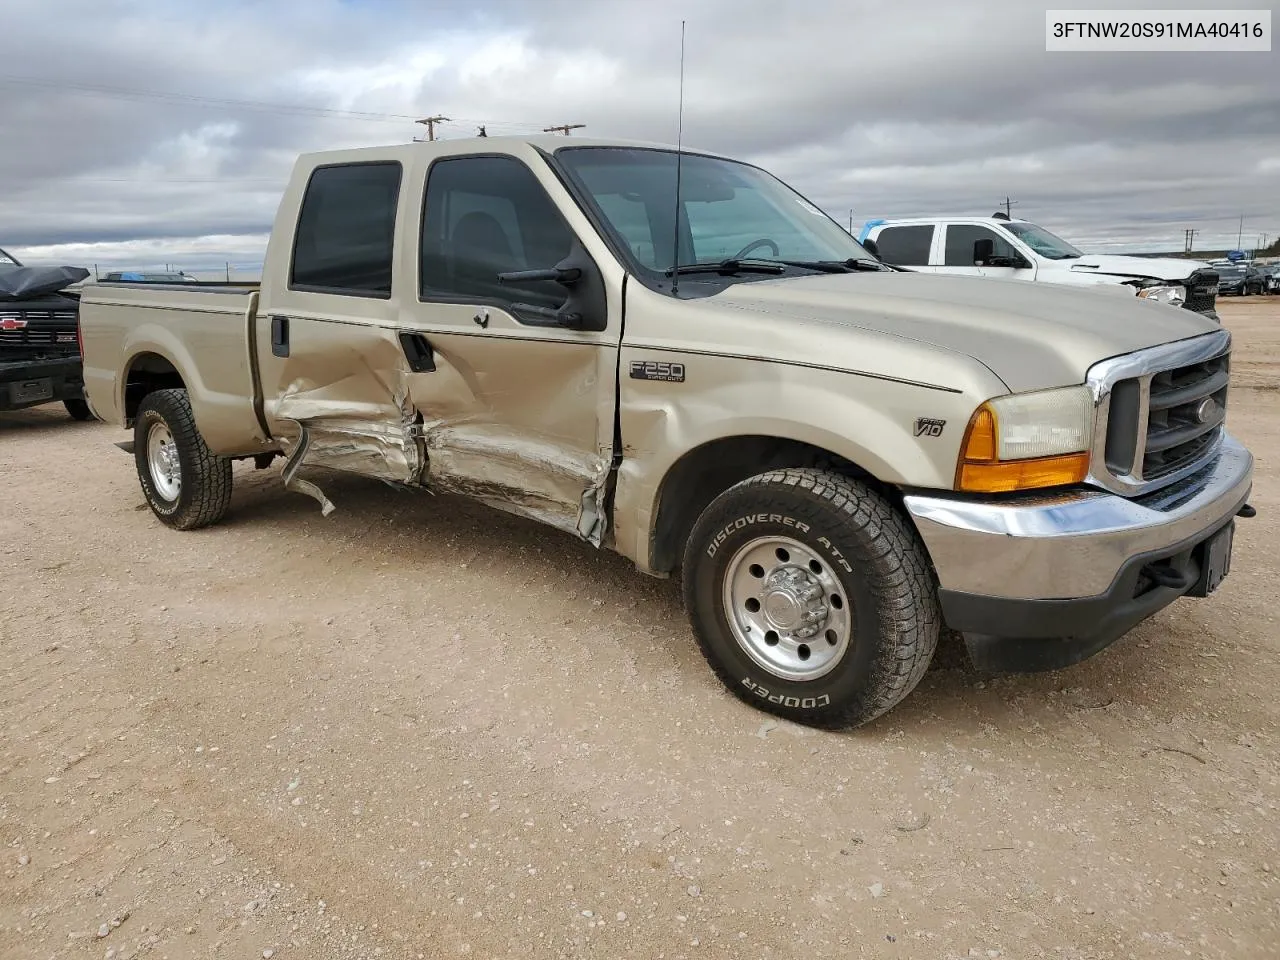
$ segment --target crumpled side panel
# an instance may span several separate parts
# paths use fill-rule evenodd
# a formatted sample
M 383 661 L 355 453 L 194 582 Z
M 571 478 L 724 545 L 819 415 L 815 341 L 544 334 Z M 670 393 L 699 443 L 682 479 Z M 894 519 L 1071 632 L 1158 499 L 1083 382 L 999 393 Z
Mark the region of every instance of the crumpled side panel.
M 274 416 L 297 424 L 299 436 L 280 438 L 295 467 L 315 465 L 401 483 L 418 484 L 425 464 L 416 428 L 418 416 L 409 399 L 407 363 L 394 332 L 378 328 L 349 326 L 336 332 L 330 353 L 317 356 L 317 362 L 297 365 L 307 373 L 289 382 L 270 411 Z M 359 337 L 359 350 L 341 340 Z
M 608 459 L 598 456 L 571 456 L 562 445 L 536 437 L 519 437 L 496 426 L 474 422 L 451 423 L 435 422 L 422 425 L 427 447 L 428 484 L 433 488 L 468 496 L 499 509 L 536 520 L 581 537 L 598 546 L 607 526 L 603 503 L 610 464 Z
M 596 423 L 612 420 L 612 397 L 597 389 L 599 364 L 613 364 L 613 357 L 575 344 L 489 341 L 484 338 L 429 334 L 435 370 L 411 371 L 396 330 L 368 325 L 294 320 L 293 353 L 284 365 L 290 379 L 267 412 L 298 427 L 296 436 L 280 438 L 287 454 L 286 487 L 317 499 L 326 516 L 334 507 L 317 487 L 297 475 L 306 466 L 320 466 L 393 482 L 460 494 L 502 510 L 537 520 L 601 546 L 607 531 L 606 505 L 613 451 L 596 449 Z

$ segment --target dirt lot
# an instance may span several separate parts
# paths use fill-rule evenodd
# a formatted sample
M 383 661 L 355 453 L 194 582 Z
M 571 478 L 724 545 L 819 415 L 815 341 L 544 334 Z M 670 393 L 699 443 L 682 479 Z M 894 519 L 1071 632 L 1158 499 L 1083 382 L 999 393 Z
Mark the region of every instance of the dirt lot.
M 1280 298 L 1222 305 L 1237 342 L 1231 424 L 1257 454 L 1256 519 L 1240 524 L 1231 577 L 1211 600 L 1179 602 L 1088 663 L 1060 673 L 983 681 L 963 668 L 935 668 L 897 711 L 858 732 L 831 735 L 775 723 L 723 693 L 694 646 L 672 583 L 643 579 L 618 558 L 479 507 L 338 476 L 324 478 L 339 512 L 324 520 L 311 500 L 282 491 L 275 471 L 239 470 L 232 519 L 203 533 L 171 533 L 150 516 L 114 427 L 70 422 L 57 407 L 0 416 L 0 955 L 7 959 L 157 957 L 754 957 L 1259 958 L 1280 956 L 1280 635 L 1276 618 L 1280 486 L 1270 465 L 1280 453 Z

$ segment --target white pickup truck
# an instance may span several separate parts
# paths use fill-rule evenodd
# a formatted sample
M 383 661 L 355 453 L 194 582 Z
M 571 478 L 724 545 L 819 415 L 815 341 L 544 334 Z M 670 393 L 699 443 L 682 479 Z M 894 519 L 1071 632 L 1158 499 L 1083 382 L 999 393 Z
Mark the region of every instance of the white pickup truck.
M 104 283 L 87 287 L 81 309 L 87 396 L 100 417 L 128 428 L 143 494 L 162 524 L 184 530 L 214 524 L 231 506 L 232 460 L 285 458 L 283 483 L 334 509 L 322 489 L 328 469 L 468 496 L 630 558 L 646 574 L 681 573 L 694 635 L 717 676 L 749 704 L 822 727 L 861 724 L 897 704 L 923 676 L 944 625 L 964 634 L 974 660 L 988 669 L 1058 668 L 1090 656 L 1178 597 L 1209 595 L 1228 572 L 1236 515 L 1251 513 L 1252 456 L 1225 431 L 1231 339 L 1227 329 L 1193 312 L 1090 290 L 923 275 L 884 266 L 812 204 L 760 168 L 711 154 L 576 137 L 472 139 L 321 153 L 300 157 L 276 215 L 260 286 Z
M 1195 311 L 1217 320 L 1218 275 L 1211 265 L 1193 260 L 1085 254 L 1071 244 L 1034 223 L 997 213 L 991 217 L 875 219 L 866 222 L 859 235 L 884 261 L 919 272 L 998 278 L 1072 285 L 1119 285 L 1141 298 Z

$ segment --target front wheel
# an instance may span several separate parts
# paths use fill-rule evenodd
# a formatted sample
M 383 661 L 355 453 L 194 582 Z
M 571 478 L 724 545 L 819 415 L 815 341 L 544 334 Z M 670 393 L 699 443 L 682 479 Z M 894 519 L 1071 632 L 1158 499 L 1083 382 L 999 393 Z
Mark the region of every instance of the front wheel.
M 87 421 L 93 419 L 93 414 L 86 401 L 80 398 L 68 398 L 63 401 L 64 407 L 69 416 L 78 421 Z
M 830 728 L 858 726 L 886 712 L 908 695 L 924 675 L 937 644 L 941 620 L 933 575 L 923 548 L 912 528 L 887 500 L 866 485 L 835 473 L 814 469 L 784 469 L 749 478 L 722 494 L 701 514 L 687 543 L 684 560 L 684 597 L 700 647 L 712 668 L 735 695 L 759 708 L 805 724 Z
M 229 505 L 232 487 L 231 460 L 212 453 L 197 429 L 187 393 L 185 389 L 165 389 L 152 392 L 143 399 L 137 411 L 134 427 L 135 462 L 143 492 L 154 514 L 166 525 L 183 530 L 192 530 L 215 523 L 224 516 Z

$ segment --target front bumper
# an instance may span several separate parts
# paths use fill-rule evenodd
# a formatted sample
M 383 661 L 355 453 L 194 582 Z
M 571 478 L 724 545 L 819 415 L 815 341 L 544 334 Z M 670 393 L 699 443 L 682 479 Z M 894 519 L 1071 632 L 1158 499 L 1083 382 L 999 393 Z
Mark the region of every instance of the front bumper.
M 14 410 L 36 405 L 70 399 L 84 398 L 82 362 L 79 356 L 67 358 L 9 362 L 0 362 L 0 410 Z M 24 400 L 23 385 L 42 380 L 50 380 L 51 395 L 35 401 Z
M 1248 450 L 1226 434 L 1219 456 L 1200 472 L 1165 489 L 1132 500 L 1096 489 L 998 499 L 908 494 L 904 502 L 931 557 L 938 576 L 943 614 L 948 626 L 965 634 L 972 657 L 983 668 L 1019 670 L 1053 669 L 1087 658 L 1190 589 L 1200 577 L 1202 545 L 1240 513 L 1251 491 L 1253 459 Z M 1186 583 L 1180 586 L 1152 585 L 1142 571 L 1151 563 L 1175 572 Z

